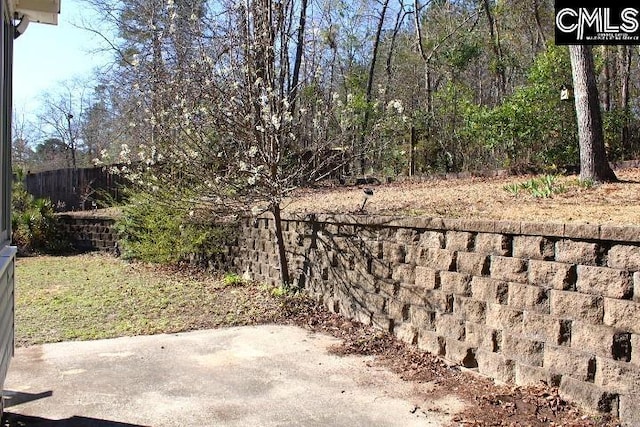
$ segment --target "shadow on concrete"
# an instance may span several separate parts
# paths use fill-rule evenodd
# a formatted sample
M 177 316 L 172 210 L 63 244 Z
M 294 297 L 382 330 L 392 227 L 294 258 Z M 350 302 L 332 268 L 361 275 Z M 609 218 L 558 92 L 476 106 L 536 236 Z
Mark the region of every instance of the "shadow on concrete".
M 29 402 L 53 396 L 53 391 L 47 391 L 39 393 L 32 393 L 20 392 L 8 390 L 4 390 L 2 393 L 4 400 L 4 407 L 7 408 Z
M 144 426 L 105 420 L 76 416 L 70 418 L 59 420 L 52 420 L 38 417 L 26 416 L 18 414 L 14 414 L 5 412 L 2 427 L 144 427 Z

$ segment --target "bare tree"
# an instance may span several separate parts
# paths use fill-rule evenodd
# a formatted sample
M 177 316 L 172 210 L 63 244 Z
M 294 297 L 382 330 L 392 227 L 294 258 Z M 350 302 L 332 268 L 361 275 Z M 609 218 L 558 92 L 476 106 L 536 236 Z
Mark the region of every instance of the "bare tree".
M 33 150 L 30 145 L 35 142 L 35 131 L 32 124 L 26 118 L 24 114 L 14 111 L 11 124 L 12 128 L 12 165 L 15 167 L 26 169 L 33 156 Z
M 569 47 L 575 96 L 575 104 L 577 116 L 579 142 L 580 150 L 580 179 L 598 182 L 608 182 L 618 180 L 608 162 L 605 147 L 601 113 L 595 73 L 592 49 L 590 46 L 578 45 L 573 45 Z
M 58 91 L 49 93 L 44 96 L 42 111 L 37 115 L 41 131 L 45 137 L 59 139 L 64 145 L 67 156 L 67 167 L 77 170 L 80 162 L 80 155 L 84 145 L 82 134 L 82 121 L 89 104 L 89 83 L 78 81 L 70 81 L 59 84 Z

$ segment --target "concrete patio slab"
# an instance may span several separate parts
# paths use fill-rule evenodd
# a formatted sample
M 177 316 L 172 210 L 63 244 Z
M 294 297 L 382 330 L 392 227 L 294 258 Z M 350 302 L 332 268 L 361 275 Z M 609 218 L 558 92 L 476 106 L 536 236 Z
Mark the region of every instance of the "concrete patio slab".
M 56 426 L 350 426 L 440 426 L 449 424 L 453 415 L 464 407 L 456 397 L 430 398 L 431 385 L 404 382 L 396 375 L 372 363 L 369 357 L 337 356 L 327 352 L 330 346 L 339 343 L 334 338 L 290 326 L 265 325 L 256 327 L 243 327 L 165 335 L 131 337 L 85 342 L 67 342 L 17 349 L 5 384 L 6 410 L 13 425 Z

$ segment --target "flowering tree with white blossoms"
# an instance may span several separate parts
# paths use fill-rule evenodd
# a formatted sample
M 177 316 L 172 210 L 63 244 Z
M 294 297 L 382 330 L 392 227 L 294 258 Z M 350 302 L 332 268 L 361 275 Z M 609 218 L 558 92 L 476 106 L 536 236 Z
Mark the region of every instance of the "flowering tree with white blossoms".
M 130 66 L 136 107 L 129 124 L 130 132 L 141 143 L 136 150 L 124 145 L 118 159 L 113 159 L 134 183 L 157 197 L 160 203 L 174 203 L 193 211 L 205 211 L 221 215 L 268 211 L 273 213 L 282 284 L 289 285 L 290 281 L 282 229 L 281 215 L 284 200 L 296 186 L 326 177 L 369 149 L 369 138 L 360 138 L 361 129 L 347 124 L 358 121 L 345 116 L 354 113 L 333 93 L 322 90 L 322 70 L 306 53 L 318 40 L 306 36 L 308 4 L 306 0 L 248 0 L 211 5 L 205 12 L 199 3 L 197 13 L 190 14 L 185 1 L 167 1 L 147 21 L 146 34 L 152 54 L 133 54 Z M 395 101 L 388 110 L 396 114 L 402 110 Z

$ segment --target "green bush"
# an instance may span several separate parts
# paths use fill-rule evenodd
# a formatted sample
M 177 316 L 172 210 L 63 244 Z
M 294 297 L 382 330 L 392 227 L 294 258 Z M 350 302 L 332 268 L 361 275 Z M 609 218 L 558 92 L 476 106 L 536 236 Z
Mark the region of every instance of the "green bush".
M 571 102 L 561 101 L 559 95 L 560 85 L 571 83 L 569 55 L 566 48 L 550 46 L 546 51 L 538 56 L 528 73 L 528 80 L 526 84 L 518 88 L 499 105 L 490 107 L 467 103 L 463 111 L 465 119 L 464 125 L 458 132 L 470 144 L 479 142 L 492 152 L 498 167 L 507 168 L 517 172 L 541 171 L 561 166 L 578 164 L 579 159 L 574 108 Z
M 12 186 L 12 203 L 11 208 L 12 222 L 12 243 L 18 247 L 19 254 L 28 254 L 36 252 L 56 253 L 68 250 L 70 246 L 58 222 L 52 201 L 45 198 L 36 198 L 27 191 L 22 180 L 22 174 L 18 171 L 17 177 Z
M 123 207 L 122 215 L 116 222 L 116 227 L 119 233 L 121 254 L 124 258 L 164 264 L 175 263 L 194 257 L 201 259 L 215 256 L 221 252 L 230 236 L 229 227 L 215 225 L 214 219 L 207 216 L 206 211 L 182 208 L 163 202 L 151 194 L 140 193 L 129 196 L 129 203 Z

